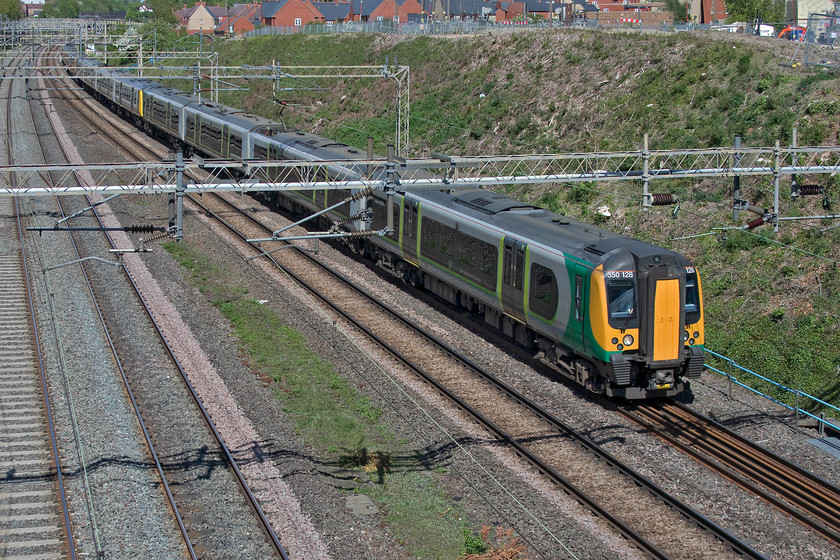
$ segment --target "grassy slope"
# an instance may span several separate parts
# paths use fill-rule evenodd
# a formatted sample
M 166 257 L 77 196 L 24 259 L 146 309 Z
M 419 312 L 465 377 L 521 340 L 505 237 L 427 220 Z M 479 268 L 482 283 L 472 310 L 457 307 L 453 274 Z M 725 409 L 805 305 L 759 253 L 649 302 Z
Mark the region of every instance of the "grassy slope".
M 462 155 L 594 151 L 639 149 L 646 132 L 654 149 L 730 146 L 735 134 L 741 134 L 745 146 L 771 146 L 777 139 L 785 146 L 798 126 L 800 145 L 837 144 L 840 82 L 836 74 L 801 67 L 792 69 L 779 66 L 792 58 L 791 45 L 774 40 L 731 36 L 614 34 L 574 30 L 448 38 L 399 38 L 370 35 L 265 37 L 219 45 L 222 64 L 344 65 L 383 64 L 386 58 L 411 67 L 411 155 L 433 151 Z M 840 270 L 840 228 L 818 231 L 837 222 L 784 223 L 778 235 L 765 225 L 753 234 L 734 232 L 676 241 L 672 238 L 710 233 L 711 228 L 732 226 L 731 181 L 704 180 L 654 184 L 654 192 L 675 191 L 683 200 L 679 217 L 672 220 L 669 209 L 640 212 L 640 185 L 627 183 L 532 186 L 506 189 L 511 194 L 588 221 L 595 221 L 594 208 L 607 204 L 614 216 L 601 222 L 606 227 L 678 250 L 693 258 L 703 274 L 709 347 L 766 376 L 840 405 Z M 323 91 L 286 91 L 276 94 L 289 103 L 281 115 L 287 123 L 364 148 L 366 136 L 373 135 L 378 154 L 394 139 L 394 84 L 385 80 L 332 80 Z M 277 119 L 279 106 L 273 103 L 270 83 L 256 83 L 248 94 L 230 94 L 224 102 Z M 790 216 L 824 214 L 821 197 L 790 201 L 788 183 L 782 182 L 782 214 Z M 767 179 L 744 179 L 741 195 L 759 206 L 772 207 L 772 183 Z M 825 184 L 833 212 L 840 206 L 838 179 L 819 175 L 803 182 Z

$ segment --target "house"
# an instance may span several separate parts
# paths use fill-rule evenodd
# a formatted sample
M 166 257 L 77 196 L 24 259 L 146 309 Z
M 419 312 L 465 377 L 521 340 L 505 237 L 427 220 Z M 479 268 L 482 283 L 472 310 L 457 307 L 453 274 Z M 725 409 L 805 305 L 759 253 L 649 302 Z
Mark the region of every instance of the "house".
M 449 0 L 449 7 L 451 16 L 460 19 L 479 19 L 484 20 L 489 19 L 495 14 L 496 2 L 492 0 Z
M 261 3 L 250 3 L 248 4 L 235 4 L 220 21 L 216 29 L 216 34 L 233 35 L 238 35 L 253 30 L 261 24 Z
M 598 19 L 599 23 L 607 25 L 615 24 L 620 25 L 624 23 L 631 24 L 641 24 L 645 26 L 651 26 L 663 24 L 673 24 L 673 13 L 666 10 L 664 2 L 631 2 L 627 0 L 593 0 L 592 4 L 597 7 L 600 13 Z M 723 2 L 723 0 L 711 0 L 715 2 Z
M 33 3 L 21 2 L 21 9 L 25 17 L 37 17 L 40 13 L 44 6 L 44 2 L 38 3 Z
M 351 17 L 353 21 L 360 21 L 364 22 L 390 20 L 398 22 L 419 21 L 420 14 L 424 14 L 424 3 L 429 9 L 431 0 L 351 0 Z
M 724 0 L 689 0 L 688 5 L 688 15 L 692 23 L 705 24 L 713 24 L 724 23 L 727 17 L 726 7 Z M 829 5 L 831 4 L 830 0 L 824 2 Z M 800 0 L 797 5 L 801 4 L 803 0 Z
M 310 0 L 281 0 L 274 2 L 262 2 L 261 23 L 266 26 L 293 26 L 298 27 L 312 23 L 323 23 L 325 20 L 324 16 Z
M 206 33 L 213 34 L 218 25 L 218 21 L 212 11 L 207 7 L 203 1 L 197 1 L 193 7 L 187 8 L 185 5 L 183 9 L 175 11 L 176 18 L 178 17 L 181 28 L 185 29 L 188 34 L 201 33 Z
M 495 12 L 495 21 L 498 22 L 511 21 L 524 19 L 525 9 L 524 2 L 497 2 Z
M 316 2 L 315 6 L 318 10 L 324 16 L 324 20 L 327 25 L 331 25 L 335 23 L 344 23 L 352 20 L 352 2 Z

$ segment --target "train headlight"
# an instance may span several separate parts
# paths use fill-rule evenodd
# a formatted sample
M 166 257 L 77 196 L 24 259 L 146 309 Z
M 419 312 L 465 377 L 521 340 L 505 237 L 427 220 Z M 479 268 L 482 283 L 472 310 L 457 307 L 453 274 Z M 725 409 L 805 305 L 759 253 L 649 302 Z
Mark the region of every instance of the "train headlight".
M 634 340 L 633 336 L 629 334 L 625 334 L 622 341 L 625 347 L 626 346 L 630 346 L 633 344 Z
M 698 331 L 694 331 L 692 337 L 695 339 L 699 338 L 700 335 Z
M 690 337 L 688 331 L 684 331 L 683 337 L 683 341 L 686 342 Z

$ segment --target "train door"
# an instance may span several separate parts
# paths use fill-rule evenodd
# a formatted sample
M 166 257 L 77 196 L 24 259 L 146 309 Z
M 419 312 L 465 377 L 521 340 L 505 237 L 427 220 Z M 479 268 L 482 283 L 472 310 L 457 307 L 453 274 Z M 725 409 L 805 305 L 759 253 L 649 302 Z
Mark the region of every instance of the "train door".
M 405 197 L 403 200 L 402 219 L 401 244 L 404 259 L 416 265 L 419 265 L 418 254 L 418 233 L 420 205 L 417 201 Z
M 583 349 L 583 336 L 585 320 L 587 314 L 586 295 L 584 290 L 586 286 L 585 275 L 577 273 L 573 277 L 572 294 L 573 298 L 571 319 L 568 323 L 566 329 L 565 340 L 576 349 Z
M 680 360 L 682 347 L 682 326 L 685 322 L 683 297 L 684 281 L 679 267 L 668 265 L 656 267 L 648 271 L 646 277 L 646 300 L 644 304 L 644 318 L 642 322 L 640 334 L 648 359 L 652 363 L 663 364 Z
M 220 154 L 224 157 L 230 157 L 230 125 L 222 125 L 221 138 Z
M 521 320 L 525 321 L 524 304 L 525 270 L 525 261 L 526 245 L 520 241 L 506 237 L 504 241 L 502 279 L 502 299 L 504 311 L 509 314 Z

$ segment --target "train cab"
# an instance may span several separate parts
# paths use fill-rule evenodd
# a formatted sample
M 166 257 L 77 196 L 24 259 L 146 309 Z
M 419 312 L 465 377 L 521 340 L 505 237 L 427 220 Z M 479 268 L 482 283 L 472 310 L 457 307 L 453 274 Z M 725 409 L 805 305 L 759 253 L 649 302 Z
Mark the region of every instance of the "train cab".
M 604 261 L 591 275 L 590 311 L 592 339 L 591 353 L 603 361 L 609 382 L 605 389 L 609 395 L 633 398 L 674 395 L 684 389 L 685 379 L 699 376 L 702 369 L 703 319 L 699 274 L 683 256 L 639 243 L 630 250 L 617 251 Z

